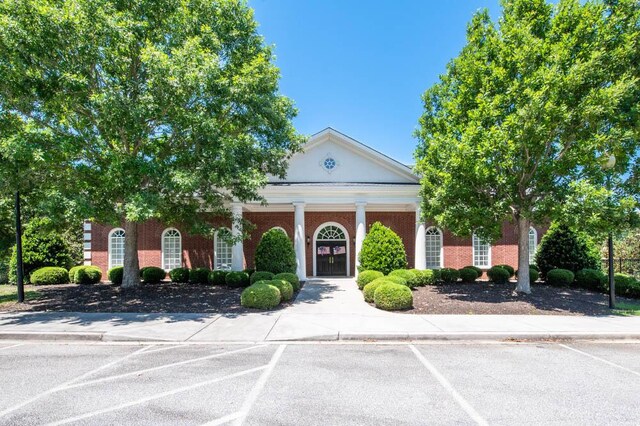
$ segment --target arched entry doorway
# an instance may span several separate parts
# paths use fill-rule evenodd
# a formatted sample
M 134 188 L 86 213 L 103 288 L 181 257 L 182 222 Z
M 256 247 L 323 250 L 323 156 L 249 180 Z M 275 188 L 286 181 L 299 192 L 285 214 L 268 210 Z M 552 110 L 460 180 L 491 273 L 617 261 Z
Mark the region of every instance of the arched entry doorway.
M 313 260 L 314 276 L 348 276 L 350 248 L 348 243 L 349 237 L 345 228 L 340 224 L 333 222 L 328 222 L 319 226 L 314 233 Z

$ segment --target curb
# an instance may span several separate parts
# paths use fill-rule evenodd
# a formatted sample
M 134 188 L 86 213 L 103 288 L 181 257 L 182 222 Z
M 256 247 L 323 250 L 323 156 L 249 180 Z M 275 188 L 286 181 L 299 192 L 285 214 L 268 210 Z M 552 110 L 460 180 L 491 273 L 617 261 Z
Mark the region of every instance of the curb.
M 103 341 L 103 333 L 65 332 L 0 332 L 0 340 L 19 340 L 42 341 Z

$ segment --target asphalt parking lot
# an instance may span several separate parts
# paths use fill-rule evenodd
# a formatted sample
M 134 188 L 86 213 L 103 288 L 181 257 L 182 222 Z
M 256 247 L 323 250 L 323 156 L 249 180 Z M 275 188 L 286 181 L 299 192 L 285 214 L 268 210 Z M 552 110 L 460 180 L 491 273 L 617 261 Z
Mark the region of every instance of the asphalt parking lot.
M 365 344 L 301 343 L 253 345 L 243 344 L 157 344 L 144 344 L 0 342 L 0 424 L 12 425 L 59 424 L 211 424 L 283 425 L 402 424 L 640 424 L 640 343 L 493 343 Z

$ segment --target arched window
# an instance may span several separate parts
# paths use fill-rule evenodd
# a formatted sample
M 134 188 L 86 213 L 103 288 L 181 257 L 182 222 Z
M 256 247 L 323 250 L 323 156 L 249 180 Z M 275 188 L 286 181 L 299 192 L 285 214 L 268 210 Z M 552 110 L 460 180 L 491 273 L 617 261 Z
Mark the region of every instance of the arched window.
M 537 232 L 534 227 L 530 227 L 528 236 L 529 242 L 529 264 L 533 264 L 535 260 L 535 253 L 537 249 Z
M 109 265 L 109 269 L 117 266 L 123 266 L 124 262 L 125 244 L 125 232 L 122 228 L 118 228 L 113 230 L 109 234 L 109 238 L 108 247 L 109 251 L 108 255 Z
M 328 225 L 323 228 L 319 231 L 316 240 L 346 240 L 346 237 L 344 231 L 338 227 L 333 225 Z
M 232 234 L 226 227 L 215 233 L 214 242 L 214 269 L 223 270 L 231 270 L 232 266 L 232 246 L 224 237 Z
M 443 244 L 443 236 L 441 231 L 435 227 L 429 227 L 426 231 L 425 239 L 426 247 L 426 267 L 429 269 L 437 269 L 442 267 L 443 263 L 443 256 L 442 252 Z
M 286 235 L 288 236 L 288 235 L 285 229 L 279 226 L 276 226 L 271 228 L 272 229 L 278 230 L 282 232 Z
M 473 252 L 473 266 L 481 268 L 489 268 L 491 264 L 491 248 L 490 244 L 473 234 L 472 240 Z
M 164 231 L 162 235 L 162 267 L 166 270 L 171 270 L 182 266 L 182 258 L 181 235 L 177 229 L 169 228 Z

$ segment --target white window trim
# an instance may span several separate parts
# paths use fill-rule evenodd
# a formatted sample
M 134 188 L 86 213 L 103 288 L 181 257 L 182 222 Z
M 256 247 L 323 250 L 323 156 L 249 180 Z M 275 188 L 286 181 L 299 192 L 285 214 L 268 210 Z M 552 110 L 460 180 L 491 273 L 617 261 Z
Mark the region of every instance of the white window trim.
M 535 259 L 535 253 L 537 249 L 538 241 L 538 234 L 537 230 L 533 227 L 530 227 L 528 235 L 529 253 L 529 262 L 530 264 L 534 263 Z M 533 250 L 531 250 L 530 237 L 530 235 L 533 230 L 534 241 L 534 245 Z
M 439 268 L 443 268 L 444 266 L 444 251 L 443 236 L 443 232 L 440 228 L 433 226 L 429 226 L 425 231 L 425 254 L 426 252 L 426 242 L 427 234 L 430 230 L 434 229 L 439 233 L 440 245 L 440 257 Z M 429 267 L 429 265 L 426 266 Z
M 118 231 L 120 231 L 125 232 L 125 237 L 123 238 L 126 238 L 126 234 L 125 230 L 122 228 L 113 228 L 108 234 L 108 268 L 110 269 L 114 267 L 115 266 L 123 266 L 121 265 L 113 265 L 113 261 L 112 256 L 113 255 L 112 240 L 113 234 Z M 123 261 L 124 259 L 124 252 L 123 254 Z
M 473 266 L 481 268 L 490 268 L 492 264 L 492 245 L 488 243 L 487 242 L 488 248 L 488 252 L 487 259 L 488 265 L 476 265 L 475 258 L 476 260 L 476 250 L 475 245 L 476 247 L 475 240 L 480 238 L 475 235 L 475 232 L 472 236 L 472 262 Z
M 177 231 L 179 238 L 179 260 L 178 262 L 181 267 L 183 262 L 182 249 L 182 234 L 178 229 L 174 228 L 167 228 L 162 232 L 161 239 L 161 258 L 162 268 L 168 271 L 169 270 L 166 266 L 165 261 L 165 237 L 168 231 Z
M 346 243 L 347 258 L 346 259 L 346 276 L 349 277 L 351 276 L 350 269 L 350 240 L 349 234 L 345 227 L 339 223 L 335 222 L 326 222 L 317 227 L 313 235 L 313 253 L 312 257 L 313 267 L 313 275 L 317 277 L 317 241 L 326 241 L 328 240 L 317 240 L 318 236 L 321 230 L 328 226 L 334 226 L 338 228 L 343 232 L 345 237 L 344 239 L 330 240 L 329 241 L 345 241 Z
M 274 229 L 282 231 L 288 238 L 288 234 L 284 228 L 280 226 L 275 226 L 269 229 Z
M 217 244 L 218 242 L 218 231 L 216 231 L 214 235 L 214 244 L 213 242 L 214 248 L 213 246 L 214 250 L 213 266 L 212 270 L 218 270 L 217 266 L 218 254 Z M 231 265 L 230 263 L 228 269 L 221 269 L 224 270 L 231 270 Z M 233 254 L 233 247 L 234 246 L 230 245 L 232 252 Z M 224 227 L 224 230 L 225 228 L 231 232 L 230 228 Z M 233 259 L 231 259 L 231 262 L 233 262 Z

